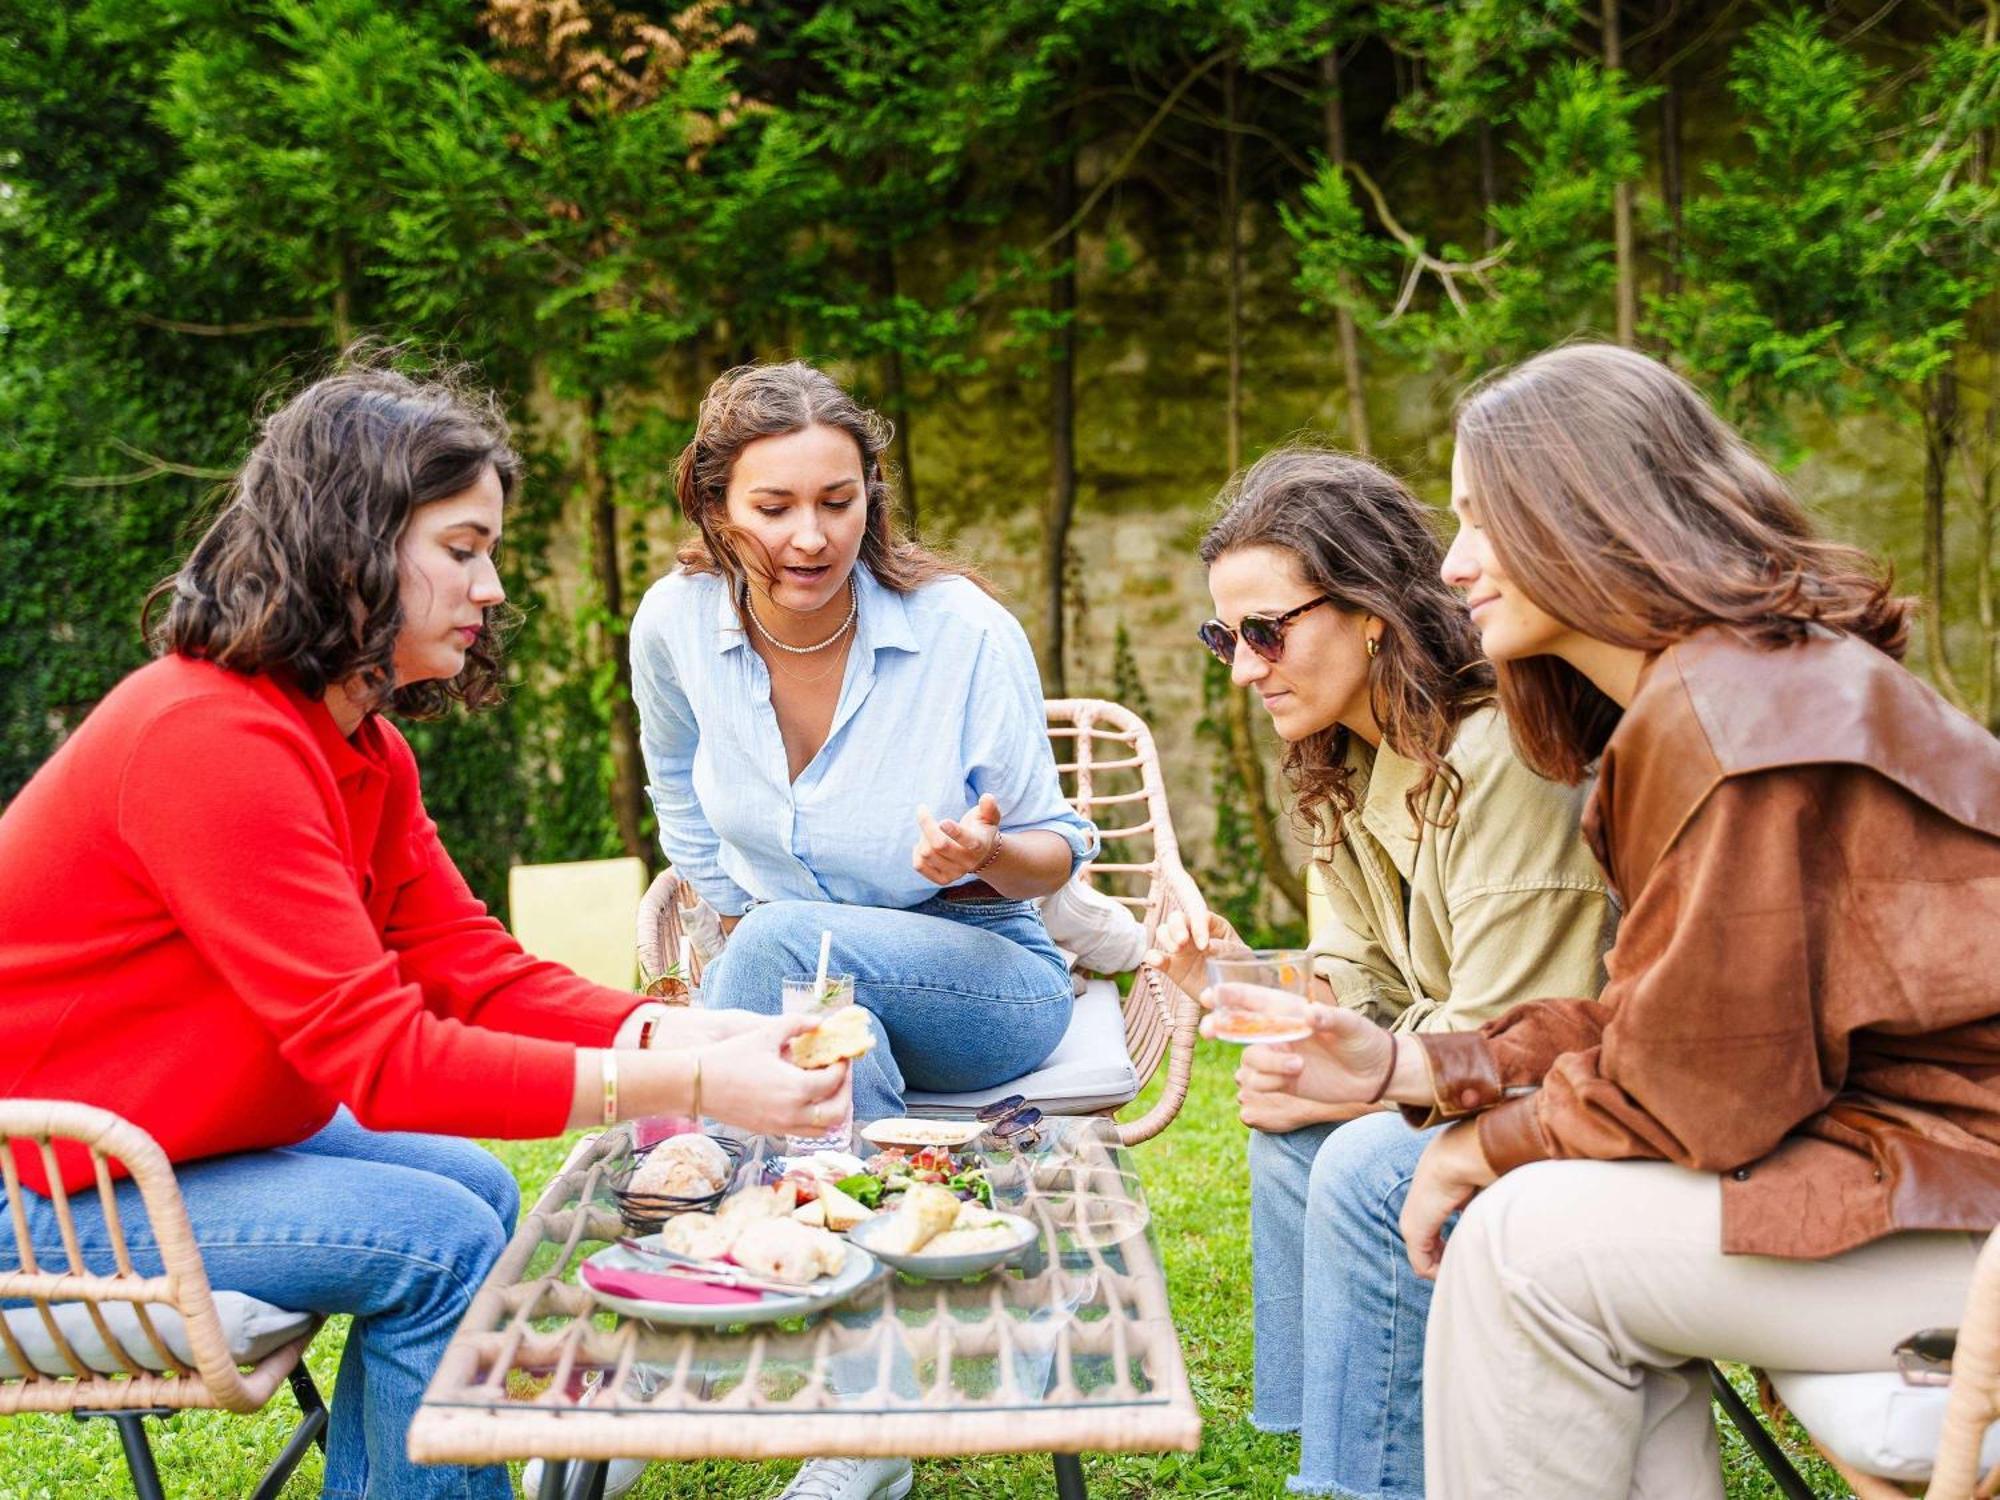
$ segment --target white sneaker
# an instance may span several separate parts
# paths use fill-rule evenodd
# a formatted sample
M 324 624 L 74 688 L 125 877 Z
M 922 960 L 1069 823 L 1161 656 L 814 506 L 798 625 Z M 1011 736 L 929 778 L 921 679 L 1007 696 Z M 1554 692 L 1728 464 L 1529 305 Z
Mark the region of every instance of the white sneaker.
M 901 1500 L 909 1494 L 913 1481 L 912 1465 L 908 1459 L 817 1458 L 806 1462 L 776 1500 Z
M 606 1500 L 617 1500 L 631 1491 L 648 1465 L 648 1461 L 627 1459 L 614 1459 L 609 1462 L 603 1494 Z M 545 1467 L 543 1459 L 532 1459 L 524 1465 L 521 1476 L 522 1493 L 526 1500 L 539 1500 Z M 569 1477 L 572 1481 L 576 1472 L 573 1464 Z

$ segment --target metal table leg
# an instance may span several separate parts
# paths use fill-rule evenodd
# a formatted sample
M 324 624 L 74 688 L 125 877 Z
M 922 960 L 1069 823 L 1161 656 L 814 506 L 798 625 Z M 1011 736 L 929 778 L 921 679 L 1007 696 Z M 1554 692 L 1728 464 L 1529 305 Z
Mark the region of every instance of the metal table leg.
M 1058 1500 L 1087 1500 L 1087 1492 L 1079 1454 L 1057 1453 L 1052 1455 L 1056 1476 Z
M 566 1460 L 544 1459 L 542 1479 L 537 1500 L 564 1500 L 569 1465 Z

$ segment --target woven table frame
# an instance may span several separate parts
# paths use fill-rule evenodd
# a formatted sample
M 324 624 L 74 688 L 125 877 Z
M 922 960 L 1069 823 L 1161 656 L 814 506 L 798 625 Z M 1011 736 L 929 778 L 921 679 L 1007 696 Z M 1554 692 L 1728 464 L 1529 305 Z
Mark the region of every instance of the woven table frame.
M 626 1148 L 623 1128 L 581 1142 L 524 1220 L 455 1334 L 411 1431 L 409 1452 L 421 1462 L 483 1463 L 515 1458 L 772 1459 L 830 1454 L 927 1457 L 976 1453 L 1193 1450 L 1201 1428 L 1167 1303 L 1164 1277 L 1130 1177 L 1101 1138 L 1109 1122 L 1072 1122 L 1084 1138 L 1075 1162 L 1040 1175 L 1013 1210 L 1043 1225 L 1045 1247 L 1066 1233 L 1073 1247 L 1031 1276 L 997 1275 L 975 1283 L 917 1284 L 884 1275 L 851 1301 L 871 1322 L 856 1328 L 837 1308 L 805 1325 L 722 1332 L 660 1328 L 604 1314 L 572 1275 L 587 1249 L 622 1232 L 604 1190 L 605 1176 Z M 897 1367 L 915 1382 L 913 1392 L 871 1390 L 864 1403 L 843 1403 L 829 1383 L 835 1359 L 853 1364 L 872 1353 L 878 1383 Z M 998 1378 L 983 1397 L 951 1388 L 963 1361 L 995 1358 Z M 1137 1231 L 1075 1248 L 1077 1218 L 1096 1223 L 1122 1219 Z M 1016 1363 L 1047 1361 L 1046 1393 L 1018 1385 Z

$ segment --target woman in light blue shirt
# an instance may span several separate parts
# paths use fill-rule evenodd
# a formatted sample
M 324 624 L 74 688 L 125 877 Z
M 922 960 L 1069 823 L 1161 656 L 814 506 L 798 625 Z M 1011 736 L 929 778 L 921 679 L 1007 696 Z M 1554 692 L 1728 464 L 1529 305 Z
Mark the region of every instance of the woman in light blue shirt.
M 1003 1083 L 1040 1065 L 1065 1032 L 1073 996 L 1063 961 L 1044 930 L 1034 900 L 1060 887 L 1097 848 L 1096 830 L 1064 803 L 1048 742 L 1038 677 L 1024 632 L 978 577 L 899 537 L 881 461 L 889 430 L 819 370 L 800 363 L 732 369 L 711 387 L 676 472 L 680 505 L 701 533 L 643 600 L 632 627 L 632 668 L 646 762 L 664 850 L 678 873 L 718 910 L 731 934 L 704 979 L 705 1004 L 776 1013 L 783 978 L 814 973 L 822 929 L 833 932 L 831 972 L 850 973 L 884 1040 L 855 1066 L 855 1115 L 863 1121 L 901 1113 L 904 1086 L 959 1093 Z

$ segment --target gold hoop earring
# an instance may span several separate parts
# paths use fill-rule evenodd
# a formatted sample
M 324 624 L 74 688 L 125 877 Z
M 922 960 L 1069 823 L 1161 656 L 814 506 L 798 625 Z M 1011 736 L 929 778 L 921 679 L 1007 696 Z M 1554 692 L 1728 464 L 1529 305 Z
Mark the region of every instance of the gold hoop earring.
M 1380 639 L 1371 637 L 1366 639 L 1366 654 L 1372 660 L 1378 657 L 1380 646 Z

